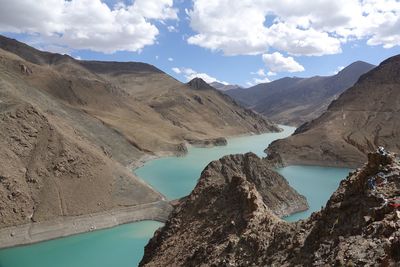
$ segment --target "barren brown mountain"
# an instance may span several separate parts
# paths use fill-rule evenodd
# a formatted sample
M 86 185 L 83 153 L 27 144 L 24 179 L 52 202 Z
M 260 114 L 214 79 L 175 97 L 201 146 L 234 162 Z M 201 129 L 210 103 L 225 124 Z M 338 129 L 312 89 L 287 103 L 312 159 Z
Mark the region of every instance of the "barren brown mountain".
M 321 211 L 313 213 L 309 219 L 291 223 L 285 222 L 275 215 L 275 208 L 263 194 L 270 190 L 269 186 L 260 188 L 251 176 L 259 174 L 250 169 L 242 174 L 233 176 L 229 179 L 220 179 L 224 169 L 230 170 L 244 168 L 240 156 L 225 157 L 219 161 L 210 164 L 204 171 L 194 191 L 176 207 L 164 227 L 158 230 L 145 249 L 145 254 L 140 266 L 400 266 L 400 213 L 398 209 L 400 186 L 400 165 L 394 155 L 374 153 L 369 155 L 368 163 L 361 170 L 351 173 L 340 185 Z M 374 188 L 368 186 L 368 179 L 377 179 L 378 176 L 387 180 Z M 264 176 L 267 184 L 270 178 L 278 175 L 269 170 L 269 175 Z M 255 161 L 256 166 L 260 166 L 259 159 L 243 156 L 250 161 Z M 282 186 L 282 197 L 287 196 Z M 272 192 L 278 193 L 275 187 Z
M 331 76 L 316 76 L 308 78 L 288 77 L 276 80 L 269 83 L 262 83 L 246 89 L 237 89 L 226 91 L 226 93 L 245 106 L 265 115 L 269 118 L 279 123 L 297 126 L 316 118 L 323 113 L 331 102 L 347 89 L 353 85 L 361 75 L 371 70 L 375 66 L 362 61 L 358 61 L 351 64 L 336 74 Z
M 197 144 L 226 136 L 279 130 L 276 126 L 255 113 L 241 108 L 214 90 L 195 90 L 177 81 L 153 66 L 144 63 L 79 61 L 65 55 L 43 52 L 11 39 L 0 36 L 0 227 L 52 219 L 61 216 L 78 215 L 113 209 L 117 207 L 162 201 L 162 196 L 132 174 L 125 166 L 140 161 L 145 155 L 184 154 L 188 140 Z
M 389 58 L 381 63 L 378 67 L 363 75 L 355 85 L 346 91 L 336 100 L 331 103 L 326 112 L 316 119 L 301 126 L 291 137 L 273 142 L 268 149 L 270 156 L 280 161 L 285 165 L 290 164 L 308 164 L 338 166 L 359 167 L 366 159 L 367 153 L 375 150 L 379 145 L 395 152 L 400 152 L 400 55 Z

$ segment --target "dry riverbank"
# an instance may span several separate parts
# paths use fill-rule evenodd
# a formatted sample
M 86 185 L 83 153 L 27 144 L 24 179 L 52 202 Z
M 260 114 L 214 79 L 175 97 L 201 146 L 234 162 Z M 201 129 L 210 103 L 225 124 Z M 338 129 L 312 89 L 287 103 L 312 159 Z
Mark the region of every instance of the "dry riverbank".
M 153 220 L 163 222 L 167 220 L 169 215 L 172 210 L 172 206 L 167 201 L 160 201 L 156 202 L 134 206 L 117 208 L 112 210 L 98 213 L 78 216 L 62 217 L 49 221 L 27 224 L 0 229 L 0 248 L 3 248 L 29 244 L 57 238 L 113 227 L 119 225 L 138 221 L 149 220 Z

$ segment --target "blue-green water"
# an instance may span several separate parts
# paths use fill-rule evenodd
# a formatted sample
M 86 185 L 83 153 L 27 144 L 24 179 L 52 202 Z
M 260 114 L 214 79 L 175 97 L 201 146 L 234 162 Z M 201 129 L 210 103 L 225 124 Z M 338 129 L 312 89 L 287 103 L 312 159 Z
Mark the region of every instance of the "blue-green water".
M 279 126 L 285 130 L 279 133 L 270 133 L 229 139 L 227 146 L 208 148 L 198 148 L 192 147 L 188 149 L 188 154 L 184 157 L 170 157 L 153 160 L 147 163 L 142 167 L 135 171 L 136 174 L 162 193 L 169 199 L 176 199 L 188 195 L 192 190 L 196 184 L 201 172 L 210 161 L 218 159 L 224 155 L 249 152 L 253 152 L 260 156 L 265 156 L 264 149 L 274 140 L 286 137 L 292 134 L 295 128 L 287 126 Z M 306 197 L 310 207 L 308 211 L 297 213 L 284 219 L 288 221 L 295 221 L 309 217 L 312 212 L 320 210 L 321 206 L 324 206 L 332 193 L 336 190 L 341 180 L 346 177 L 350 170 L 345 168 L 334 168 L 314 166 L 289 166 L 278 170 L 298 192 Z
M 112 266 L 121 267 L 128 267 L 137 266 L 143 255 L 144 247 L 156 229 L 163 224 L 151 221 L 145 221 L 118 226 L 110 229 L 96 231 L 20 247 L 0 250 L 0 267 L 108 267 Z M 265 156 L 263 150 L 274 140 L 288 136 L 294 131 L 294 127 L 281 126 L 284 130 L 283 132 L 234 138 L 228 140 L 228 145 L 223 147 L 205 148 L 190 148 L 187 157 L 171 157 L 154 160 L 147 163 L 141 168 L 134 172 L 170 199 L 178 198 L 189 194 L 194 187 L 203 168 L 211 161 L 228 154 L 243 153 L 251 151 L 260 156 Z M 290 216 L 285 220 L 292 221 L 308 217 L 312 212 L 320 209 L 326 202 L 339 183 L 349 173 L 348 169 L 307 166 L 290 166 L 278 170 L 298 192 L 306 196 L 310 206 L 310 210 Z
M 228 139 L 228 145 L 224 146 L 208 148 L 203 148 L 189 147 L 187 156 L 181 157 L 169 157 L 153 160 L 146 163 L 143 167 L 136 169 L 135 174 L 140 177 L 155 188 L 162 193 L 169 199 L 176 199 L 188 195 L 195 186 L 202 170 L 210 162 L 218 159 L 225 155 L 242 153 L 253 152 L 259 156 L 265 156 L 264 150 L 272 141 L 290 136 L 296 128 L 287 126 L 280 126 L 284 131 L 277 133 L 269 133 L 258 135 L 240 137 Z
M 26 246 L 0 250 L 0 267 L 114 267 L 128 267 L 137 266 L 143 255 L 144 246 L 153 235 L 155 230 L 161 226 L 161 223 L 153 221 L 144 221 L 135 223 L 123 225 L 108 229 L 96 231 L 48 241 Z
M 346 177 L 350 171 L 350 169 L 342 168 L 334 168 L 314 166 L 290 166 L 276 170 L 287 179 L 290 185 L 298 191 L 298 192 L 306 197 L 310 208 L 306 211 L 294 214 L 286 218 L 287 221 L 296 221 L 300 219 L 308 218 L 312 212 L 320 210 L 322 205 L 323 207 L 332 194 L 338 187 L 340 181 Z

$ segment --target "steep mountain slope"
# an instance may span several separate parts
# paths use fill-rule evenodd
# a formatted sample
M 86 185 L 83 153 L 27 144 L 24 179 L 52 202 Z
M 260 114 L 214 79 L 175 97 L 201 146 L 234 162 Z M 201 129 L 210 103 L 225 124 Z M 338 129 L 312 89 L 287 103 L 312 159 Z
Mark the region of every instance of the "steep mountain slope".
M 2 97 L 0 117 L 0 144 L 1 148 L 0 159 L 0 228 L 13 225 L 48 220 L 61 216 L 73 216 L 97 212 L 123 206 L 135 205 L 153 202 L 161 200 L 161 195 L 133 176 L 126 168 L 112 160 L 109 154 L 85 140 L 71 125 L 67 125 L 56 116 L 44 113 L 31 105 Z
M 283 164 L 309 164 L 356 167 L 365 161 L 367 153 L 374 150 L 379 146 L 383 146 L 395 152 L 400 152 L 400 144 L 399 140 L 400 130 L 400 55 L 384 60 L 378 67 L 363 75 L 355 85 L 343 93 L 337 100 L 332 102 L 327 111 L 318 118 L 298 128 L 293 136 L 272 143 L 268 149 L 271 156 L 281 160 Z
M 293 223 L 284 222 L 273 213 L 274 209 L 265 200 L 256 182 L 248 176 L 233 176 L 231 180 L 220 180 L 206 174 L 207 168 L 203 173 L 194 191 L 176 207 L 164 227 L 158 230 L 145 249 L 145 254 L 139 266 L 398 266 L 400 262 L 400 213 L 398 205 L 400 204 L 400 166 L 398 160 L 392 155 L 377 154 L 370 154 L 368 164 L 362 169 L 349 175 L 340 185 L 322 210 L 312 214 L 309 219 Z M 386 176 L 386 183 L 381 183 L 374 188 L 368 188 L 368 181 L 382 175 Z M 241 162 L 231 164 L 240 168 Z
M 298 125 L 317 117 L 325 111 L 330 102 L 344 91 L 355 83 L 361 75 L 372 69 L 373 65 L 361 61 L 357 61 L 348 66 L 335 75 L 326 77 L 318 76 L 307 78 L 284 78 L 269 83 L 261 84 L 245 89 L 227 91 L 226 93 L 247 107 L 249 107 L 267 116 L 271 119 L 283 124 Z
M 184 154 L 186 140 L 200 140 L 253 132 L 276 131 L 277 127 L 256 114 L 238 107 L 214 90 L 197 91 L 175 80 L 153 66 L 142 63 L 128 62 L 124 63 L 116 62 L 79 61 L 68 56 L 44 52 L 0 35 L 0 134 L 1 138 L 0 183 L 0 227 L 34 221 L 43 221 L 60 216 L 77 215 L 112 209 L 116 207 L 134 205 L 162 200 L 162 196 L 126 170 L 125 166 L 150 154 Z

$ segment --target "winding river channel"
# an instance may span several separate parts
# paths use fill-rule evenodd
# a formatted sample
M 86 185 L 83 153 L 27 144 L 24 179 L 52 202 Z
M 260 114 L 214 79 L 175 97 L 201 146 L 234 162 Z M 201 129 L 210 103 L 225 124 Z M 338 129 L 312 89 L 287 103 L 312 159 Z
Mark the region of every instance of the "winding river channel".
M 162 224 L 154 221 L 143 221 L 119 226 L 111 228 L 38 243 L 30 245 L 0 250 L 0 267 L 106 267 L 113 266 L 120 267 L 137 266 L 143 255 L 143 249 L 153 234 Z M 208 163 L 225 155 L 240 153 L 253 152 L 260 156 L 265 156 L 263 151 L 272 141 L 286 137 L 292 134 L 295 128 L 287 126 L 281 126 L 284 131 L 277 133 L 270 133 L 232 138 L 228 139 L 228 146 L 205 148 L 189 147 L 186 157 L 169 157 L 157 159 L 148 162 L 142 167 L 135 170 L 135 174 L 153 186 L 171 200 L 179 198 L 189 194 L 194 187 L 201 172 Z M 307 218 L 311 213 L 320 209 L 338 186 L 341 179 L 345 178 L 350 170 L 345 168 L 333 168 L 313 166 L 289 166 L 278 170 L 300 194 L 306 196 L 310 206 L 309 210 L 289 216 L 284 220 L 291 221 Z

